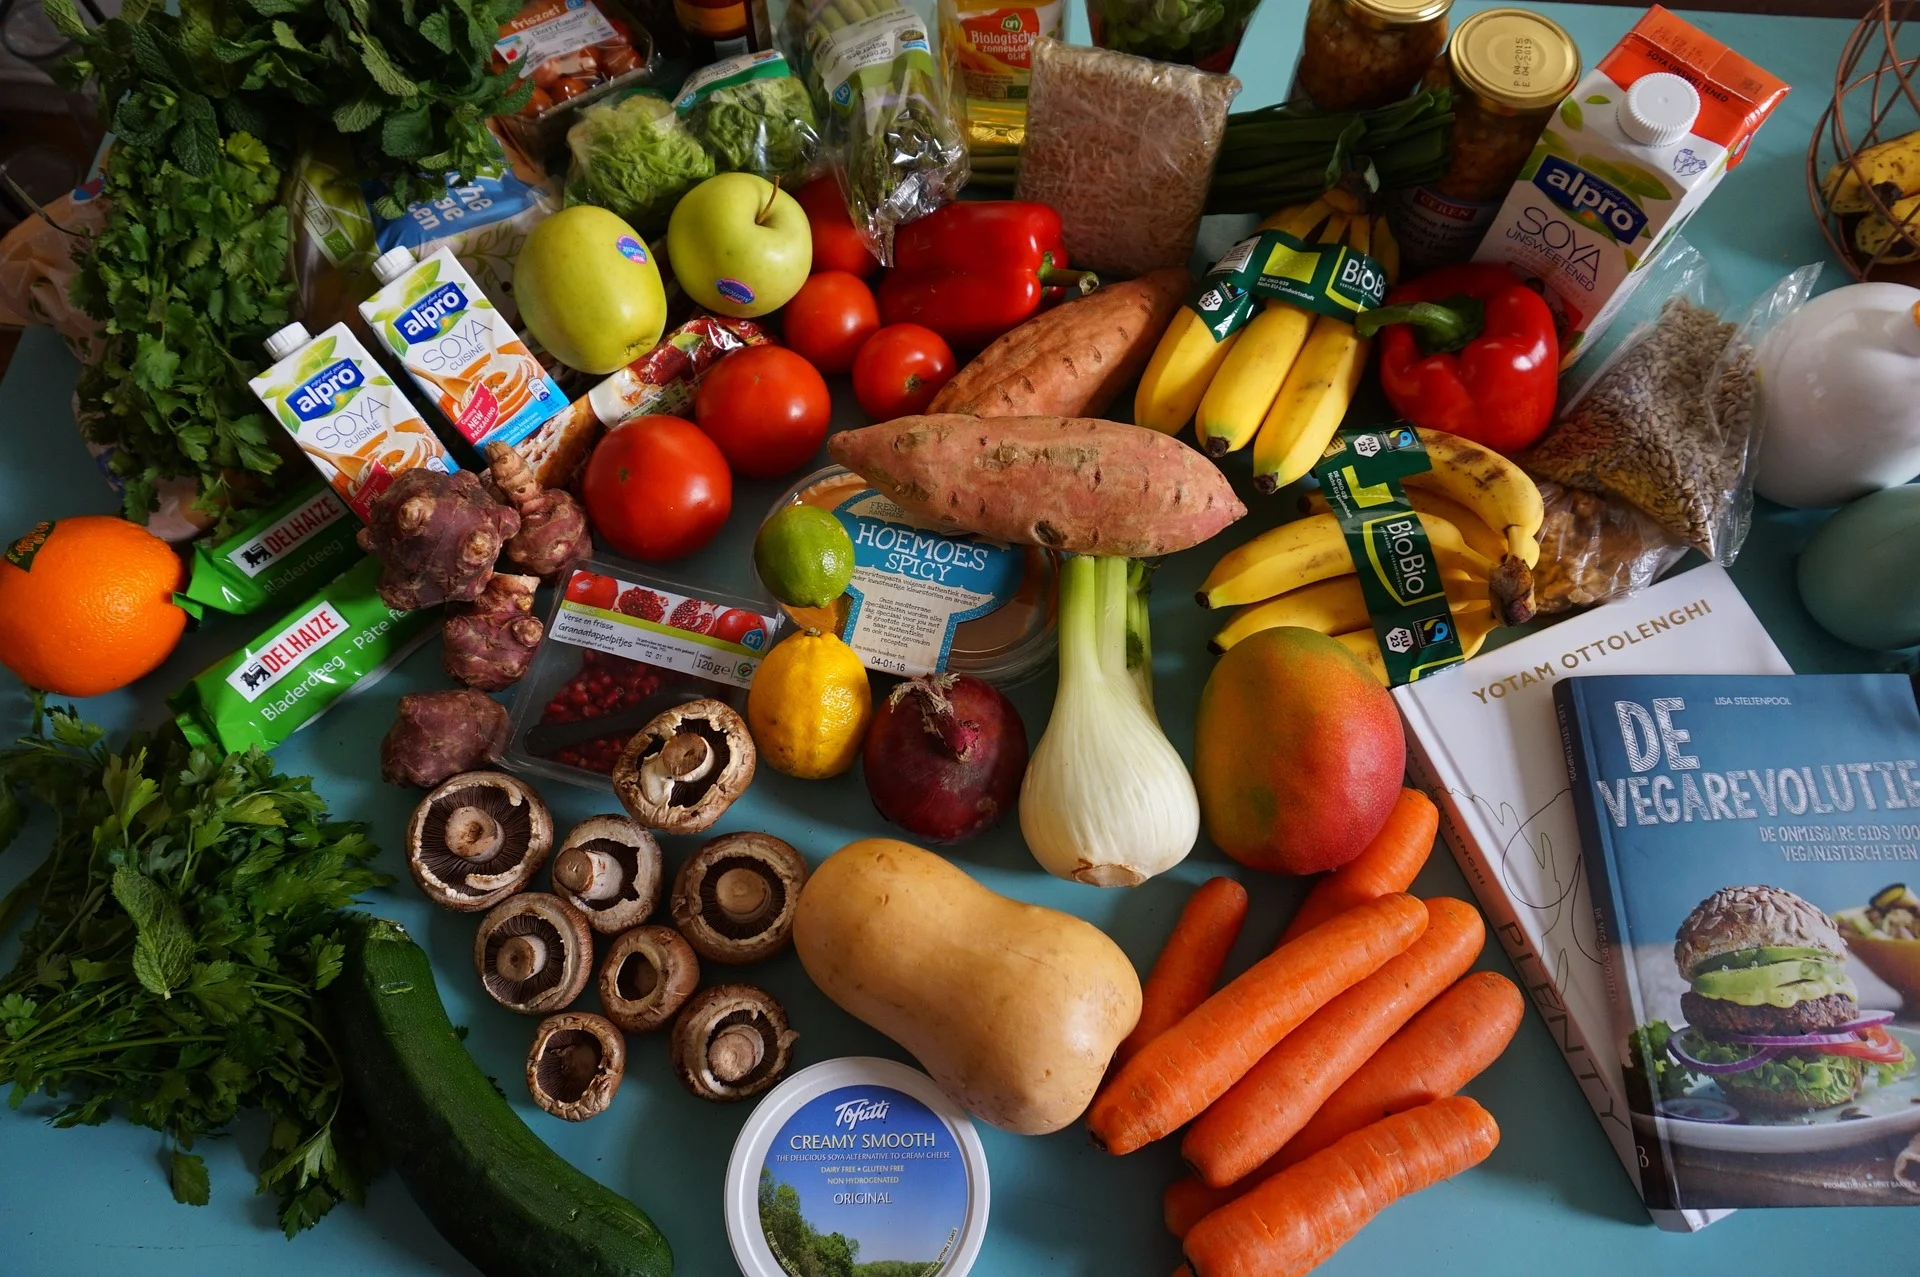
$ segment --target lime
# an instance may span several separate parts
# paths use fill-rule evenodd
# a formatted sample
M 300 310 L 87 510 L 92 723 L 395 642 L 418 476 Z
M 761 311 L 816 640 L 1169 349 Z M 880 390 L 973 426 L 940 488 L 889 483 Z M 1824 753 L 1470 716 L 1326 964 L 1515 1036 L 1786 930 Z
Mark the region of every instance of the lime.
M 761 579 L 777 600 L 792 607 L 819 608 L 832 604 L 846 589 L 851 580 L 854 566 L 854 549 L 846 529 L 832 513 L 815 506 L 796 503 L 776 513 L 761 526 L 754 545 L 754 564 Z

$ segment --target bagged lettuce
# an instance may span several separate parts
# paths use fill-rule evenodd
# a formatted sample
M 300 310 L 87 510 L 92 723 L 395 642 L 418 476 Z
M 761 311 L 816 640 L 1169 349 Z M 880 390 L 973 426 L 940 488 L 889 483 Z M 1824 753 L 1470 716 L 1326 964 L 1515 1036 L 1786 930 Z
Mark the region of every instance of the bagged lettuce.
M 783 55 L 769 50 L 724 59 L 689 75 L 675 101 L 675 110 L 713 157 L 718 171 L 744 171 L 771 181 L 778 178 L 797 184 L 812 166 L 818 146 L 815 115 L 809 91 L 791 73 Z

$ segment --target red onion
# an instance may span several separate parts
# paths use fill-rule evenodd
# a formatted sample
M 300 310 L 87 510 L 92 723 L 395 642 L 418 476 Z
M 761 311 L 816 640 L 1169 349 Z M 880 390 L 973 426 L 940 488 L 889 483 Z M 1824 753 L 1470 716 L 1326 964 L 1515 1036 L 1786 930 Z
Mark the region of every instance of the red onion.
M 1023 725 L 1012 703 L 991 685 L 973 676 L 940 675 L 910 679 L 896 686 L 874 714 L 864 743 L 863 766 L 869 792 L 882 817 L 935 844 L 961 841 L 983 831 L 1016 805 L 1029 753 Z

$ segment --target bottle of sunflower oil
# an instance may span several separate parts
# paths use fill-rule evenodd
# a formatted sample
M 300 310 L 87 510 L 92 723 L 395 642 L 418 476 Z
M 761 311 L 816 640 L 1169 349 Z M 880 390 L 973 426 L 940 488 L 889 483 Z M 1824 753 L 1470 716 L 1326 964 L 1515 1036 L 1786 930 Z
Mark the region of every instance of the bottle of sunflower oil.
M 1012 190 L 1024 137 L 1032 45 L 1040 37 L 1061 38 L 1065 3 L 1059 0 L 1023 7 L 1008 7 L 994 0 L 940 0 L 939 11 L 942 44 L 949 67 L 949 78 L 962 102 L 974 184 Z

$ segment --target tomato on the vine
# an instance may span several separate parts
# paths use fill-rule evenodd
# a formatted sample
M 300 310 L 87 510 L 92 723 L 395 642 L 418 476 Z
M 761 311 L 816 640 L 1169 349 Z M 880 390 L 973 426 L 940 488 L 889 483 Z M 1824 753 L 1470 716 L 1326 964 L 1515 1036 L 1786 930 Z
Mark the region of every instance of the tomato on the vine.
M 862 278 L 872 275 L 881 266 L 855 228 L 836 180 L 829 174 L 808 183 L 794 192 L 794 198 L 807 214 L 812 237 L 812 267 L 814 271 L 843 270 Z
M 586 606 L 609 610 L 613 609 L 617 600 L 618 582 L 612 578 L 584 571 L 576 571 L 569 580 L 565 594 L 566 599 Z
M 880 327 L 879 307 L 871 290 L 860 278 L 843 270 L 825 270 L 812 274 L 782 311 L 783 331 L 788 347 L 826 374 L 843 374 L 850 371 L 861 345 Z
M 597 534 L 622 555 L 649 563 L 684 557 L 703 547 L 723 526 L 731 509 L 732 477 L 719 447 L 696 425 L 679 417 L 651 415 L 639 417 L 606 433 L 589 458 L 582 486 L 588 517 Z
M 709 370 L 695 394 L 694 414 L 699 426 L 717 445 L 734 472 L 751 477 L 775 477 L 795 471 L 811 460 L 825 439 L 831 414 L 830 393 L 819 371 L 798 354 L 783 347 L 761 344 L 730 354 Z
M 924 412 L 938 391 L 952 378 L 957 368 L 950 346 L 936 333 L 921 325 L 907 323 L 882 326 L 860 349 L 853 366 L 853 382 L 856 399 L 869 418 L 880 421 Z

